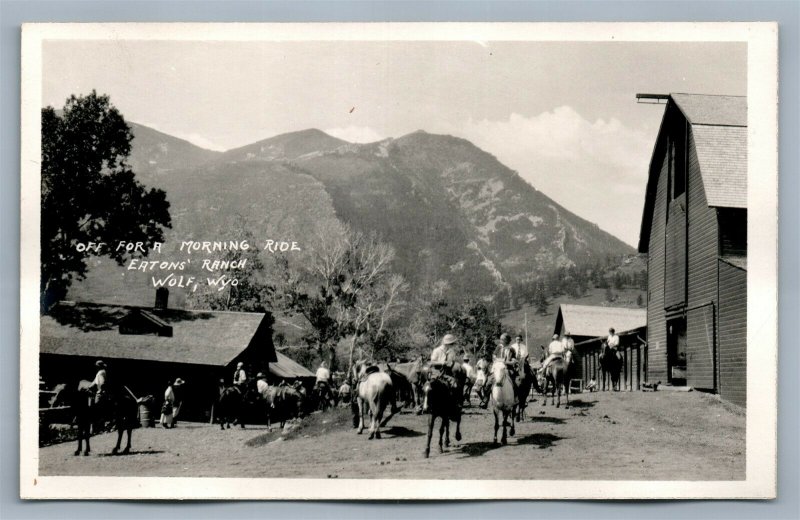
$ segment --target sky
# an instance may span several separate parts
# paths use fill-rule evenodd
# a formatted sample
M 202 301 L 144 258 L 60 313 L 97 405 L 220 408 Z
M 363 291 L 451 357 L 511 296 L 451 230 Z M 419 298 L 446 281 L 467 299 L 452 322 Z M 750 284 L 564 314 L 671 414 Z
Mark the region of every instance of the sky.
M 635 94 L 679 92 L 734 95 L 746 95 L 746 45 L 741 43 L 557 42 L 225 42 L 116 40 L 112 41 L 45 41 L 43 48 L 43 106 L 61 107 L 71 94 L 87 94 L 93 89 L 108 96 L 125 118 L 210 149 L 227 150 L 286 132 L 315 128 L 351 142 L 372 142 L 420 130 L 463 137 L 494 156 L 556 202 L 630 244 L 637 244 L 649 162 L 663 112 L 663 105 L 636 104 Z

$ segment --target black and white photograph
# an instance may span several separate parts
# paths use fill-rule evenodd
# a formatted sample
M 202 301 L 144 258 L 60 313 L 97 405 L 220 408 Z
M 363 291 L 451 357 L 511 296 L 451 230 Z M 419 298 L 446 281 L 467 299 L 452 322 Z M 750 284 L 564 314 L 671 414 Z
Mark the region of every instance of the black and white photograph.
M 767 498 L 775 496 L 777 329 L 777 27 L 773 24 L 28 24 L 22 28 L 21 494 L 25 498 L 491 499 L 496 498 Z

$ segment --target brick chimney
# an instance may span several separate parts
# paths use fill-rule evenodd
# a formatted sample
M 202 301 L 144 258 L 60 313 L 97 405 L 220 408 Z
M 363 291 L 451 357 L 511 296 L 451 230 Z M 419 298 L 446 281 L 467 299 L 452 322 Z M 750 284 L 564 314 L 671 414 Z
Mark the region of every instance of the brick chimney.
M 156 293 L 154 311 L 167 310 L 168 307 L 169 291 L 166 287 L 157 288 Z

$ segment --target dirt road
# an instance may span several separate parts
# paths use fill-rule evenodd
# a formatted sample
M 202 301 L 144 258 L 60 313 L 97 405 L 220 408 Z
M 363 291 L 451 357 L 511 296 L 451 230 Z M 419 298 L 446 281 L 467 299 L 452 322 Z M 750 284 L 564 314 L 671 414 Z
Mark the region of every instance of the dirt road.
M 40 475 L 108 475 L 131 476 L 384 478 L 529 479 L 676 480 L 732 480 L 745 478 L 745 418 L 711 396 L 698 393 L 650 392 L 581 394 L 573 397 L 571 408 L 542 407 L 539 400 L 529 403 L 527 420 L 519 424 L 507 447 L 492 445 L 492 413 L 476 408 L 466 408 L 462 426 L 464 438 L 440 455 L 433 441 L 430 459 L 423 458 L 427 417 L 405 412 L 393 417 L 380 440 L 368 440 L 366 435 L 357 435 L 351 427 L 348 410 L 342 409 L 306 418 L 292 433 L 268 432 L 264 426 L 220 431 L 219 427 L 195 423 L 182 423 L 174 430 L 155 428 L 134 430 L 133 453 L 125 456 L 108 456 L 116 435 L 106 434 L 93 438 L 93 454 L 88 457 L 73 457 L 74 443 L 50 446 L 40 449 Z

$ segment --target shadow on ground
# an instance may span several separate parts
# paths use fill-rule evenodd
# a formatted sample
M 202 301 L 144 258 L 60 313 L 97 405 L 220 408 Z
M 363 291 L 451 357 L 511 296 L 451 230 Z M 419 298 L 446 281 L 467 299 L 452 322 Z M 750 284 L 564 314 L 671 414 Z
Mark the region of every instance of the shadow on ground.
M 499 444 L 495 444 L 492 442 L 474 442 L 470 443 L 466 443 L 461 446 L 461 451 L 468 457 L 475 457 L 484 455 L 488 452 L 492 450 L 500 448 L 502 446 Z
M 593 401 L 584 401 L 580 399 L 570 399 L 569 406 L 572 408 L 580 408 L 585 409 L 593 407 L 596 403 Z M 562 401 L 562 407 L 564 404 Z
M 144 455 L 161 454 L 165 451 L 157 450 L 132 450 L 128 453 L 106 453 L 98 454 L 98 456 L 103 457 L 118 457 L 123 456 Z
M 394 437 L 417 437 L 425 435 L 424 433 L 401 426 L 393 426 L 389 428 L 382 431 L 382 435 L 390 435 Z
M 517 438 L 517 445 L 532 445 L 537 447 L 540 449 L 544 449 L 553 446 L 556 441 L 563 439 L 562 437 L 547 433 L 538 433 L 534 434 L 528 435 Z
M 560 418 L 545 416 L 538 415 L 534 416 L 528 416 L 526 421 L 533 422 L 543 423 L 560 424 L 564 424 L 565 420 Z

